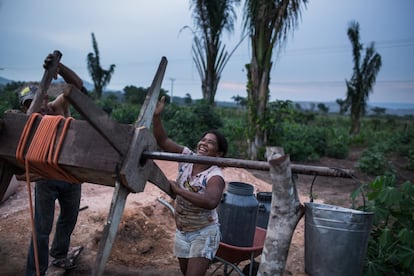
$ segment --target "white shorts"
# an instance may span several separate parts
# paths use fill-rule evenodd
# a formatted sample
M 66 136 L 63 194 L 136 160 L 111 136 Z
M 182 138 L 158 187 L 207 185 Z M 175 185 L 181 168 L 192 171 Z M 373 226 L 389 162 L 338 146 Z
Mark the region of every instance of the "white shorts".
M 212 261 L 218 249 L 221 237 L 219 225 L 217 224 L 213 224 L 201 229 L 195 231 L 187 232 L 176 230 L 174 251 L 174 255 L 178 258 L 186 258 L 203 257 L 208 259 Z

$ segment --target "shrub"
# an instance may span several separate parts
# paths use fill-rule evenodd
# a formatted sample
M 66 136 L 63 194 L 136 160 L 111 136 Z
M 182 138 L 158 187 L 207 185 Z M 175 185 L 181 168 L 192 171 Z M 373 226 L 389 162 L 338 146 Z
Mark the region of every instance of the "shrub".
M 138 117 L 140 109 L 140 107 L 136 105 L 130 104 L 125 104 L 118 106 L 113 109 L 111 115 L 112 118 L 118 122 L 124 124 L 134 124 L 136 121 Z
M 171 105 L 167 105 L 162 115 L 163 117 L 164 126 L 169 136 L 178 143 L 188 146 L 191 150 L 195 148 L 203 133 L 211 129 L 220 129 L 223 125 L 223 121 L 214 108 L 202 101 L 200 101 L 195 104 L 190 106 L 179 107 L 173 104 Z
M 363 152 L 358 162 L 357 167 L 363 172 L 370 175 L 391 175 L 395 174 L 395 170 L 390 161 L 386 160 L 385 156 L 383 151 L 373 148 L 369 148 Z
M 325 155 L 329 157 L 340 159 L 345 159 L 348 155 L 349 151 L 349 147 L 347 143 L 342 139 L 331 139 L 327 144 L 327 146 L 325 150 Z
M 290 155 L 291 160 L 295 161 L 312 160 L 316 160 L 321 156 L 325 154 L 326 144 L 326 133 L 325 129 L 307 125 L 307 126 L 302 125 L 294 123 L 283 123 L 279 132 L 277 136 L 271 138 L 269 142 L 274 145 L 279 145 L 284 148 L 285 152 Z
M 240 117 L 229 117 L 227 118 L 223 118 L 223 126 L 220 130 L 227 139 L 229 143 L 228 144 L 228 150 L 227 157 L 238 158 L 242 159 L 247 157 L 247 140 L 246 138 L 247 134 L 245 133 L 247 126 L 246 120 Z
M 380 176 L 364 188 L 368 188 L 367 197 L 368 201 L 366 202 L 365 211 L 369 211 L 374 212 L 374 219 L 372 229 L 368 243 L 367 254 L 367 258 L 364 269 L 364 275 L 414 275 L 414 221 L 413 217 L 414 211 L 414 187 L 412 182 L 406 182 L 397 187 L 395 178 L 391 176 Z M 352 194 L 353 200 L 359 193 L 359 191 Z

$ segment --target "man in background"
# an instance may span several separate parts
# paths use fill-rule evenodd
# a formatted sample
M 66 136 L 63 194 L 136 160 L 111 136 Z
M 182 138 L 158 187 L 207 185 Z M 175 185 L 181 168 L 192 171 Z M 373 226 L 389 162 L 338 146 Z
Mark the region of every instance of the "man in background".
M 38 258 L 40 275 L 45 275 L 49 265 L 49 255 L 53 258 L 52 263 L 55 266 L 67 270 L 74 268 L 74 258 L 68 257 L 71 235 L 76 224 L 79 211 L 81 192 L 81 184 L 69 183 L 65 181 L 49 179 L 43 179 L 39 176 L 30 179 L 35 182 L 35 208 L 34 215 Z M 46 98 L 38 112 L 42 114 L 70 116 L 69 104 L 61 93 L 54 101 L 50 102 Z M 70 69 L 63 64 L 59 62 L 57 73 L 68 83 L 73 85 L 83 92 L 86 92 L 81 79 Z M 20 91 L 19 96 L 22 111 L 27 112 L 38 88 L 32 85 L 24 88 Z M 36 264 L 35 260 L 33 239 L 31 239 L 26 265 L 26 276 L 32 276 L 36 275 Z M 60 213 L 56 223 L 56 228 L 52 244 L 49 251 L 49 237 L 53 227 L 56 199 L 60 206 Z M 45 58 L 44 68 L 47 69 L 53 60 L 53 56 L 50 54 Z M 79 254 L 83 247 L 79 247 L 75 253 Z

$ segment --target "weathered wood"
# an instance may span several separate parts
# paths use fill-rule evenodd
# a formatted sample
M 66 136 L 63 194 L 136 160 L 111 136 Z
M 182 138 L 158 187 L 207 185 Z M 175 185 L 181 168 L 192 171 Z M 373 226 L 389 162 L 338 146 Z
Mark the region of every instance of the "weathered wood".
M 134 133 L 125 158 L 119 174 L 121 179 L 122 185 L 118 184 L 115 189 L 107 224 L 104 230 L 104 236 L 100 243 L 100 247 L 95 265 L 96 270 L 93 275 L 102 275 L 104 270 L 105 264 L 109 256 L 122 214 L 129 191 L 129 189 L 135 192 L 140 192 L 144 190 L 145 184 L 149 177 L 154 175 L 154 173 L 162 172 L 153 164 L 152 160 L 145 160 L 141 159 L 142 151 L 147 150 L 156 149 L 156 142 L 148 130 L 151 124 L 154 111 L 157 103 L 163 77 L 166 69 L 167 61 L 164 56 L 161 61 L 140 113 L 135 124 Z M 155 184 L 166 191 L 170 189 L 168 180 L 165 178 L 151 178 L 156 180 Z
M 304 207 L 300 202 L 295 184 L 292 179 L 292 173 L 290 163 L 289 156 L 284 154 L 283 149 L 274 147 L 275 148 L 268 148 L 266 155 L 269 161 L 270 167 L 270 174 L 272 182 L 272 194 L 271 207 L 265 241 L 262 253 L 261 262 L 259 268 L 258 275 L 283 275 L 285 270 L 286 262 L 291 241 L 295 228 L 304 213 Z
M 110 210 L 103 232 L 102 238 L 99 244 L 99 249 L 95 261 L 95 266 L 92 275 L 103 275 L 106 263 L 111 251 L 113 243 L 115 239 L 119 224 L 121 220 L 124 209 L 129 192 L 127 188 L 117 181 L 111 203 Z
M 270 167 L 269 163 L 264 161 L 258 161 L 227 158 L 212 157 L 208 156 L 186 155 L 173 153 L 161 152 L 148 152 L 146 151 L 142 153 L 142 157 L 145 158 L 159 160 L 164 160 L 182 162 L 186 162 L 202 164 L 213 164 L 224 167 L 234 167 L 269 171 Z M 312 175 L 327 176 L 336 177 L 351 178 L 354 173 L 350 170 L 346 169 L 317 166 L 305 165 L 291 164 L 292 172 L 299 174 Z
M 119 124 L 111 118 L 109 116 L 106 112 L 96 106 L 90 98 L 84 94 L 73 85 L 68 85 L 64 92 L 64 96 L 95 130 L 122 156 L 125 156 L 129 147 L 131 137 L 133 132 L 133 128 L 126 128 Z
M 157 146 L 155 139 L 148 130 L 151 125 L 152 119 L 159 96 L 160 91 L 167 64 L 167 59 L 162 56 L 159 66 L 140 112 L 136 122 L 133 136 L 129 146 L 128 152 L 121 168 L 120 173 L 122 183 L 135 192 L 139 192 L 143 191 L 147 180 L 153 167 L 153 162 L 146 162 L 142 157 L 142 151 L 155 150 Z M 162 184 L 161 185 L 166 186 L 167 184 Z
M 149 128 L 151 124 L 153 115 L 158 101 L 159 94 L 161 87 L 167 64 L 167 60 L 166 57 L 162 57 L 154 79 L 148 92 L 145 100 L 140 111 L 135 127 L 139 127 L 144 126 Z
M 153 163 L 153 168 L 151 169 L 148 181 L 154 184 L 155 185 L 167 194 L 172 198 L 175 198 L 175 195 L 172 190 L 170 184 L 169 180 L 167 178 L 160 168 L 159 168 L 157 164 Z
M 117 151 L 94 129 L 85 120 L 74 120 L 71 124 L 62 147 L 58 163 L 65 170 L 73 175 L 82 182 L 87 182 L 110 186 L 114 186 L 114 175 L 120 166 L 121 158 Z M 1 159 L 20 169 L 24 169 L 24 165 L 20 164 L 16 159 L 16 151 L 21 133 L 28 118 L 25 114 L 7 113 L 4 117 L 3 122 L 4 126 L 0 134 L 0 159 Z M 132 126 L 126 125 L 120 125 L 128 132 Z M 130 137 L 124 137 L 125 143 L 129 143 Z M 37 128 L 37 124 L 33 127 Z
M 32 113 L 39 112 L 42 102 L 47 94 L 47 91 L 53 78 L 57 75 L 57 70 L 59 62 L 62 56 L 63 55 L 57 50 L 53 52 L 53 59 L 49 66 L 45 71 L 37 89 L 35 96 L 27 112 L 28 115 L 31 115 Z
M 134 134 L 129 152 L 127 156 L 128 158 L 124 163 L 120 172 L 121 182 L 130 189 L 135 192 L 142 192 L 144 189 L 152 168 L 153 168 L 153 163 L 151 160 L 147 160 L 141 159 L 142 152 L 145 150 L 154 150 L 157 146 L 154 137 L 150 134 L 148 129 L 143 127 L 144 128 L 137 128 Z

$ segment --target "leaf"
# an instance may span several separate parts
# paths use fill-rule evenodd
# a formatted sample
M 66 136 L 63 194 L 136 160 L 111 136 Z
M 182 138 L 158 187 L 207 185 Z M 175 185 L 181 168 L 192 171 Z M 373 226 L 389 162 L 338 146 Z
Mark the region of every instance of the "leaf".
M 401 246 L 399 248 L 399 254 L 398 254 L 403 267 L 412 273 L 414 273 L 414 249 L 412 248 Z
M 414 184 L 408 181 L 405 181 L 401 186 L 401 190 L 405 196 L 411 198 L 413 201 L 414 195 Z
M 397 235 L 399 239 L 402 243 L 403 244 L 412 247 L 414 247 L 414 230 L 405 228 L 404 228 L 399 231 L 398 235 Z
M 379 238 L 379 245 L 383 248 L 388 248 L 392 242 L 392 234 L 389 228 L 387 228 L 389 227 L 385 228 Z
M 378 200 L 383 203 L 387 206 L 399 205 L 400 200 L 401 202 L 402 196 L 399 190 L 394 187 L 386 187 L 382 192 L 380 196 L 379 194 Z

